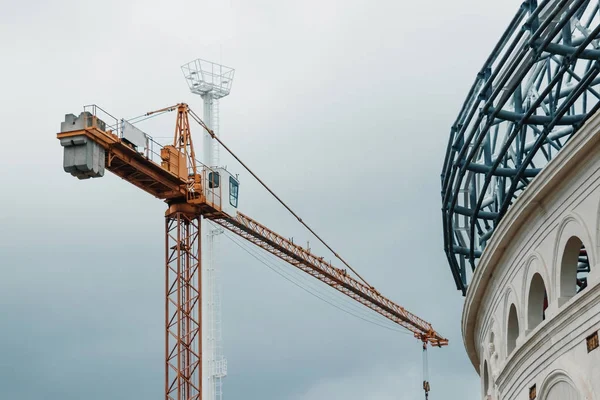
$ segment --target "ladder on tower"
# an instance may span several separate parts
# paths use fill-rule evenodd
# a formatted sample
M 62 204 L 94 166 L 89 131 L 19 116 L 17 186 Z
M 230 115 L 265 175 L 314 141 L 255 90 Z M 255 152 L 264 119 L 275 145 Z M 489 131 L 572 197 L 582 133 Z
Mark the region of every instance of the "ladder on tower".
M 214 132 L 216 136 L 220 136 L 220 99 L 212 99 L 212 125 L 211 127 Z M 220 146 L 217 141 L 213 141 L 212 154 L 212 160 L 216 167 L 220 166 Z

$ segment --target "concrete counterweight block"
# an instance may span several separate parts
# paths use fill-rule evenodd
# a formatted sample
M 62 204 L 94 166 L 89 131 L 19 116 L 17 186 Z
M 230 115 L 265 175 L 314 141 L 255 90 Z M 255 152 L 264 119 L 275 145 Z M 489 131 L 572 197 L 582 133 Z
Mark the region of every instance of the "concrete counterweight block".
M 63 166 L 65 171 L 80 179 L 85 179 L 104 176 L 105 164 L 105 150 L 96 143 L 83 135 L 60 139 L 60 142 L 64 149 L 64 153 Z

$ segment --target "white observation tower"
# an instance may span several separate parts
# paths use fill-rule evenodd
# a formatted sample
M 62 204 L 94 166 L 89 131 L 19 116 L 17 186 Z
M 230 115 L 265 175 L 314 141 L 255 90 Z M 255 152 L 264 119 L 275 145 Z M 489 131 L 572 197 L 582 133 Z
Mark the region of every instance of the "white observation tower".
M 214 256 L 218 241 L 218 235 L 223 232 L 221 228 L 213 227 L 209 224 L 202 224 L 203 250 L 202 254 L 203 276 L 203 323 L 204 328 L 203 343 L 203 369 L 205 373 L 203 377 L 203 400 L 221 400 L 223 396 L 222 387 L 222 380 L 227 374 L 227 362 L 223 355 L 221 317 L 220 287 L 218 283 L 219 268 Z M 219 100 L 229 94 L 234 76 L 234 69 L 198 58 L 180 67 L 192 93 L 200 95 L 203 101 L 203 121 L 214 131 L 215 135 L 220 136 L 219 115 Z M 219 167 L 219 145 L 207 132 L 203 132 L 203 157 L 202 162 L 209 167 Z

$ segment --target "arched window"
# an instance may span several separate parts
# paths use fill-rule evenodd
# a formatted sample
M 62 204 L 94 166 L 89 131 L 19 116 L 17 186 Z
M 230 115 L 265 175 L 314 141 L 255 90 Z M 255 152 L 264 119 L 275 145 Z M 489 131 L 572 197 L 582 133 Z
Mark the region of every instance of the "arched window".
M 551 385 L 551 386 L 547 391 L 547 393 L 543 400 L 578 400 L 579 396 L 575 388 L 568 382 L 564 380 L 561 380 Z
M 533 329 L 545 319 L 545 311 L 548 305 L 547 294 L 545 285 L 543 279 L 539 273 L 535 273 L 531 281 L 528 299 L 527 329 Z
M 488 364 L 486 360 L 484 363 L 483 381 L 484 391 L 484 399 L 486 395 L 490 394 L 489 391 L 490 388 L 489 379 Z
M 560 282 L 561 290 L 560 297 L 566 298 L 570 298 L 587 287 L 587 277 L 590 271 L 590 264 L 586 248 L 578 237 L 573 236 L 567 241 L 561 262 Z
M 516 341 L 519 335 L 519 325 L 517 313 L 515 305 L 511 304 L 509 312 L 507 330 L 507 355 L 510 355 L 516 346 Z

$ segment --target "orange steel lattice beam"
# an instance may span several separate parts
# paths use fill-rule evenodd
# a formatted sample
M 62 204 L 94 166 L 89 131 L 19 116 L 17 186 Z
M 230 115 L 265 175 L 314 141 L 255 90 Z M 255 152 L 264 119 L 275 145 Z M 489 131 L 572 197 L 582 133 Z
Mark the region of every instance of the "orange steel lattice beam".
M 165 373 L 165 391 L 167 400 L 201 400 L 202 392 L 202 321 L 201 288 L 201 239 L 200 235 L 201 217 L 193 208 L 186 204 L 176 204 L 168 208 L 165 218 L 166 228 L 165 244 L 166 248 L 165 289 L 166 293 L 165 312 L 165 354 L 166 358 Z
M 412 332 L 416 338 L 435 346 L 443 346 L 448 344 L 448 340 L 444 338 L 435 331 L 430 323 L 418 317 L 380 294 L 374 287 L 366 285 L 349 275 L 345 270 L 334 267 L 330 262 L 325 262 L 323 257 L 318 257 L 302 247 L 295 244 L 252 219 L 238 212 L 235 219 L 224 214 L 212 219 L 218 224 L 280 258 L 353 299 Z

